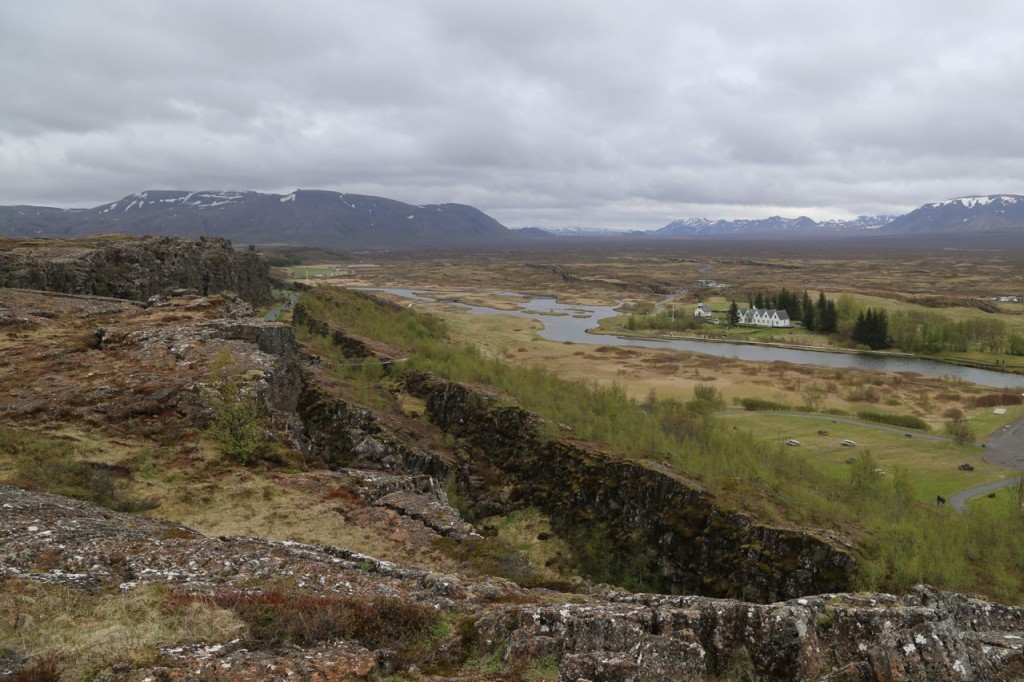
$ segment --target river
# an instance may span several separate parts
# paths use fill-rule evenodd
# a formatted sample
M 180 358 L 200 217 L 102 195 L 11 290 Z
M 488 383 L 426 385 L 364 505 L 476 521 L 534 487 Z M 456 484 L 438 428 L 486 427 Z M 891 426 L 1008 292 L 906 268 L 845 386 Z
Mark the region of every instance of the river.
M 1019 388 L 1024 386 L 1024 376 L 982 369 L 952 365 L 924 359 L 867 353 L 849 353 L 805 350 L 766 345 L 680 339 L 647 339 L 588 334 L 586 330 L 596 328 L 598 320 L 621 315 L 611 306 L 584 306 L 560 303 L 554 298 L 531 298 L 524 296 L 518 310 L 507 310 L 457 303 L 458 293 L 424 296 L 413 289 L 358 287 L 361 291 L 386 293 L 413 300 L 451 303 L 473 314 L 507 315 L 535 320 L 543 324 L 540 337 L 554 341 L 596 345 L 680 350 L 721 357 L 760 362 L 782 361 L 797 364 L 894 372 L 912 372 L 927 376 L 943 377 L 996 388 Z M 509 292 L 494 292 L 506 295 L 520 296 Z

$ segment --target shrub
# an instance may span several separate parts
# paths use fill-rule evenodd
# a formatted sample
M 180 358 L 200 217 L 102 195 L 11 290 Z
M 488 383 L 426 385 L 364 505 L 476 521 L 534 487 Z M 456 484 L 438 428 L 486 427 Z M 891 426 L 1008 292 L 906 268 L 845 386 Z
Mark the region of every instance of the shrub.
M 306 592 L 295 590 L 273 590 L 250 592 L 234 590 L 224 590 L 209 596 L 195 595 L 173 592 L 165 596 L 164 610 L 179 611 L 194 603 L 206 603 L 233 611 L 247 625 L 249 642 L 254 646 L 268 648 L 293 645 L 306 647 L 336 639 L 354 640 L 370 650 L 386 648 L 397 650 L 400 659 L 408 663 L 429 653 L 418 649 L 441 618 L 434 609 L 407 599 L 385 596 L 347 596 Z
M 994 407 L 1010 405 L 1019 405 L 1024 404 L 1024 397 L 1016 393 L 1002 392 L 979 396 L 973 399 L 972 403 L 976 407 Z
M 206 395 L 207 404 L 213 412 L 208 432 L 224 454 L 235 458 L 246 464 L 251 463 L 261 451 L 265 441 L 264 408 L 253 386 L 241 377 L 229 375 L 228 368 L 235 361 L 226 348 L 218 357 L 211 372 L 212 384 Z
M 946 432 L 953 440 L 957 445 L 966 445 L 975 442 L 975 434 L 973 430 L 964 418 L 960 416 L 948 420 L 945 425 Z
M 857 417 L 862 420 L 891 425 L 903 428 L 916 429 L 926 431 L 930 430 L 930 426 L 922 419 L 913 415 L 905 415 L 875 412 L 864 410 L 857 412 Z
M 750 411 L 784 411 L 790 409 L 788 405 L 764 399 L 756 398 L 741 398 L 740 403 L 745 410 Z
M 877 388 L 871 385 L 853 388 L 846 394 L 845 399 L 850 402 L 865 402 L 873 404 L 880 402 L 881 394 Z
M 45 655 L 36 658 L 26 666 L 4 678 L 9 682 L 59 682 L 62 678 L 63 664 L 57 656 L 51 655 Z

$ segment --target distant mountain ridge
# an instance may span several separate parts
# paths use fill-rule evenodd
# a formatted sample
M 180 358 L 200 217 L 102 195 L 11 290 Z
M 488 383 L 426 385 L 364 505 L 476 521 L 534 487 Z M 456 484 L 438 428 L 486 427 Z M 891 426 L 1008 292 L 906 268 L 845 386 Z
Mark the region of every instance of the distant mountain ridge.
M 808 217 L 723 220 L 696 218 L 677 220 L 655 230 L 605 230 L 589 227 L 524 228 L 511 230 L 473 206 L 451 203 L 417 206 L 381 197 L 320 190 L 297 190 L 287 195 L 233 191 L 192 191 L 149 190 L 89 209 L 69 209 L 35 206 L 0 206 L 0 237 L 46 236 L 71 238 L 111 232 L 137 235 L 225 237 L 237 244 L 264 244 L 277 243 L 350 249 L 410 249 L 515 245 L 543 239 L 550 234 L 567 238 L 616 237 L 626 239 L 689 237 L 792 237 L 885 235 L 1007 233 L 1024 232 L 1024 196 L 1011 194 L 972 196 L 926 204 L 902 216 L 861 216 L 852 220 L 816 221 Z
M 902 216 L 896 218 L 882 228 L 881 232 L 887 234 L 972 232 L 1024 229 L 1024 195 L 1001 194 L 961 197 L 947 201 L 926 204 Z
M 713 221 L 705 218 L 693 218 L 674 221 L 652 233 L 661 236 L 684 236 L 761 235 L 821 235 L 842 234 L 879 229 L 893 218 L 890 216 L 861 216 L 852 220 L 833 220 L 818 222 L 808 217 L 788 218 L 774 216 L 764 219 L 718 220 Z
M 474 207 L 453 203 L 417 206 L 381 197 L 316 190 L 298 190 L 286 195 L 253 192 L 148 190 L 91 209 L 62 209 L 32 206 L 0 207 L 0 236 L 32 236 L 77 237 L 106 232 L 190 237 L 211 236 L 228 238 L 235 243 L 287 243 L 355 249 L 405 249 L 479 244 L 514 239 L 518 235 Z

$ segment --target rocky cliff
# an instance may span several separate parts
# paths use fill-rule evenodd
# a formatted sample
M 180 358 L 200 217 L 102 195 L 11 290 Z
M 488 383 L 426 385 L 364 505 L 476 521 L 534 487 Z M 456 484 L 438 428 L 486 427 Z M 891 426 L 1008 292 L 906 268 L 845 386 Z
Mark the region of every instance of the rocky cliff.
M 469 447 L 459 479 L 466 496 L 482 509 L 480 515 L 504 514 L 523 506 L 536 506 L 550 515 L 555 528 L 581 550 L 599 553 L 605 567 L 615 567 L 602 577 L 618 582 L 672 594 L 694 593 L 764 602 L 850 588 L 857 565 L 852 555 L 837 542 L 803 531 L 766 526 L 744 514 L 718 508 L 713 497 L 696 484 L 661 466 L 630 461 L 578 444 L 543 437 L 538 417 L 517 407 L 502 406 L 478 391 L 422 373 L 410 376 L 405 385 L 412 394 L 426 400 L 427 416 L 444 430 L 463 439 Z
M 247 251 L 236 251 L 228 240 L 217 238 L 201 238 L 196 241 L 169 237 L 145 237 L 135 238 L 110 236 L 74 241 L 37 239 L 25 240 L 0 240 L 0 286 L 119 298 L 131 300 L 145 300 L 155 295 L 166 295 L 175 290 L 191 290 L 201 295 L 232 292 L 252 303 L 264 303 L 271 298 L 269 267 L 258 253 Z

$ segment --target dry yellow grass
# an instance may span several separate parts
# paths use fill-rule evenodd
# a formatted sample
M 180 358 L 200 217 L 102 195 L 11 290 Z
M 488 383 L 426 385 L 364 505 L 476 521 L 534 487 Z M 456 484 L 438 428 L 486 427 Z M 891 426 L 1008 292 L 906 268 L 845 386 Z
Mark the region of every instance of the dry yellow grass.
M 158 659 L 158 648 L 187 643 L 213 643 L 230 641 L 241 634 L 244 626 L 233 612 L 197 602 L 184 611 L 172 612 L 159 608 L 161 588 L 149 586 L 134 588 L 122 594 L 91 594 L 70 588 L 12 579 L 4 582 L 0 595 L 0 650 L 9 649 L 26 658 L 49 656 L 57 657 L 66 680 L 92 679 L 115 664 L 141 664 Z

